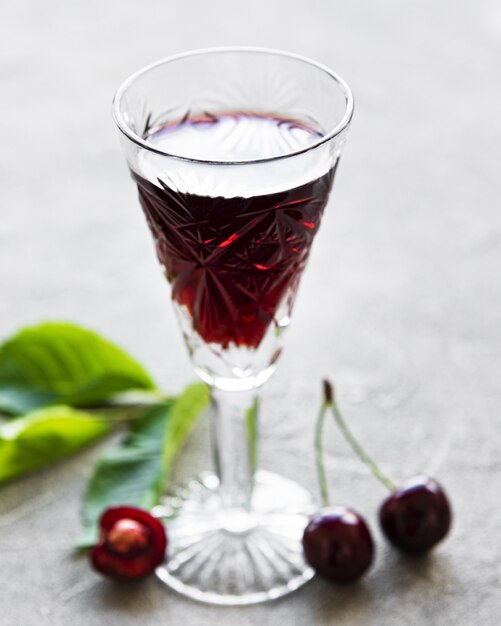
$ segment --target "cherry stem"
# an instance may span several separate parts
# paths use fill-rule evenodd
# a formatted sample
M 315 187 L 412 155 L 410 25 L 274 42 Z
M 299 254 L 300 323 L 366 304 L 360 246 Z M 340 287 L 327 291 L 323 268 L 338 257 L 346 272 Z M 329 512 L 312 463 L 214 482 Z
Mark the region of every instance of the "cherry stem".
M 329 404 L 325 399 L 320 409 L 317 419 L 315 429 L 315 455 L 317 474 L 320 491 L 322 506 L 324 507 L 328 507 L 330 503 L 323 456 L 323 438 L 322 436 L 325 417 Z
M 324 402 L 323 407 L 330 407 L 332 411 L 336 424 L 341 432 L 343 436 L 354 452 L 363 463 L 368 466 L 374 476 L 386 487 L 391 491 L 396 491 L 396 484 L 383 472 L 373 459 L 369 456 L 349 429 L 340 411 L 335 398 L 334 389 L 332 385 L 328 380 L 324 380 Z

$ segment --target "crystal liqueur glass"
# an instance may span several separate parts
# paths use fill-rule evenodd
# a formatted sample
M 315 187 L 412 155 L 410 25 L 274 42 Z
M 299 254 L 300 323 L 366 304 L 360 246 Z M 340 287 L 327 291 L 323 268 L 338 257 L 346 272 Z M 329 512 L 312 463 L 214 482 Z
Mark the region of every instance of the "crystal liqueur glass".
M 290 319 L 296 291 L 327 202 L 353 110 L 353 98 L 347 84 L 330 69 L 295 55 L 263 49 L 224 48 L 191 52 L 162 60 L 137 72 L 121 85 L 114 100 L 114 118 L 121 132 L 122 145 L 159 258 L 171 288 L 172 299 L 195 371 L 212 388 L 215 473 L 203 474 L 172 490 L 163 507 L 169 534 L 168 560 L 156 571 L 160 579 L 179 592 L 199 600 L 221 604 L 248 604 L 278 597 L 299 587 L 314 575 L 302 557 L 301 535 L 315 504 L 306 489 L 282 476 L 257 470 L 257 390 L 274 371 Z

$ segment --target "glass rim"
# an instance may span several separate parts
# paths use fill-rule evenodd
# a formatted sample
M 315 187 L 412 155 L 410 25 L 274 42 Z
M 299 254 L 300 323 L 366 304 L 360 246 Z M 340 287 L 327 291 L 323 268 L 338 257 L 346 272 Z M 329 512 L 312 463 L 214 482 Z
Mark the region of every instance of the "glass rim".
M 300 155 L 315 149 L 341 134 L 348 126 L 353 116 L 354 102 L 352 91 L 344 79 L 338 74 L 325 65 L 302 55 L 271 48 L 247 46 L 224 46 L 192 50 L 165 57 L 141 68 L 122 82 L 115 94 L 112 104 L 114 121 L 120 131 L 131 141 L 146 150 L 167 157 L 187 162 L 216 165 L 240 165 L 270 162 Z M 174 62 L 184 58 L 211 53 L 222 53 L 225 52 L 240 52 L 266 54 L 285 57 L 296 60 L 317 68 L 322 71 L 335 81 L 341 88 L 346 100 L 346 107 L 342 118 L 334 127 L 313 143 L 302 148 L 274 156 L 251 159 L 225 161 L 221 160 L 204 159 L 178 155 L 157 148 L 134 132 L 125 121 L 120 107 L 123 97 L 127 90 L 138 78 L 159 66 Z

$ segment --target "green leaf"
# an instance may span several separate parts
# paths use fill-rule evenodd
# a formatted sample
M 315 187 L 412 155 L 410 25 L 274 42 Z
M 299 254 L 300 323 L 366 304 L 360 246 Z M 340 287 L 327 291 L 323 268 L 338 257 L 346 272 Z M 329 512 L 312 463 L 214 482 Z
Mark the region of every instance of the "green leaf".
M 97 465 L 88 485 L 83 504 L 82 516 L 86 531 L 76 545 L 80 548 L 88 547 L 96 543 L 98 521 L 104 510 L 111 506 L 124 505 L 133 505 L 146 509 L 150 509 L 157 504 L 162 494 L 169 475 L 172 462 L 182 447 L 201 412 L 208 406 L 209 396 L 206 385 L 198 383 L 190 386 L 176 399 L 155 406 L 146 410 L 142 418 L 134 423 L 132 429 L 121 443 L 107 450 Z
M 145 369 L 120 348 L 91 331 L 69 323 L 50 322 L 33 327 L 26 328 L 0 346 L 0 411 L 11 414 L 19 414 L 37 407 L 46 406 L 55 402 L 76 406 L 86 406 L 99 403 L 118 393 L 138 389 L 152 389 L 156 387 Z
M 0 483 L 29 472 L 62 458 L 74 452 L 110 431 L 113 423 L 100 416 L 76 410 L 67 406 L 52 406 L 3 423 L 0 427 Z
M 58 395 L 52 392 L 41 391 L 24 387 L 3 384 L 0 381 L 0 411 L 12 415 L 16 415 L 30 412 L 40 407 L 49 405 L 57 401 Z

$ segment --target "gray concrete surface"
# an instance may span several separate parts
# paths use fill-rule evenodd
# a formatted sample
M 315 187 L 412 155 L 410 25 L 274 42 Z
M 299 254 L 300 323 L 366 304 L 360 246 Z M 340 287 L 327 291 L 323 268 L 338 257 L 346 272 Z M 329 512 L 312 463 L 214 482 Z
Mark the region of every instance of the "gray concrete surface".
M 19 0 L 1 4 L 0 13 L 0 334 L 5 336 L 23 324 L 49 319 L 72 319 L 100 330 L 128 348 L 149 367 L 166 388 L 176 391 L 193 378 L 151 245 L 110 117 L 110 97 L 128 73 L 159 57 L 191 48 L 238 43 L 290 49 L 334 66 L 350 83 L 356 96 L 355 118 L 329 209 L 302 285 L 284 359 L 265 392 L 262 463 L 315 488 L 313 457 L 309 444 L 322 375 L 332 375 L 353 428 L 397 478 L 427 469 L 447 486 L 456 512 L 450 539 L 425 562 L 408 563 L 386 547 L 377 531 L 378 555 L 370 575 L 357 586 L 338 589 L 316 579 L 292 596 L 271 604 L 235 610 L 198 605 L 165 590 L 155 579 L 127 588 L 102 580 L 71 553 L 72 540 L 79 533 L 79 503 L 99 446 L 64 463 L 0 489 L 0 623 L 4 626 L 192 625 L 437 625 L 497 626 L 501 620 L 501 505 L 500 444 L 501 303 L 500 118 L 501 5 L 495 0 L 422 2 L 356 0 L 352 2 L 238 1 L 121 0 L 77 2 Z M 373 522 L 383 492 L 353 459 L 333 429 L 329 432 L 329 480 L 336 500 L 356 506 Z M 208 463 L 207 425 L 202 423 L 175 471 L 181 477 Z

